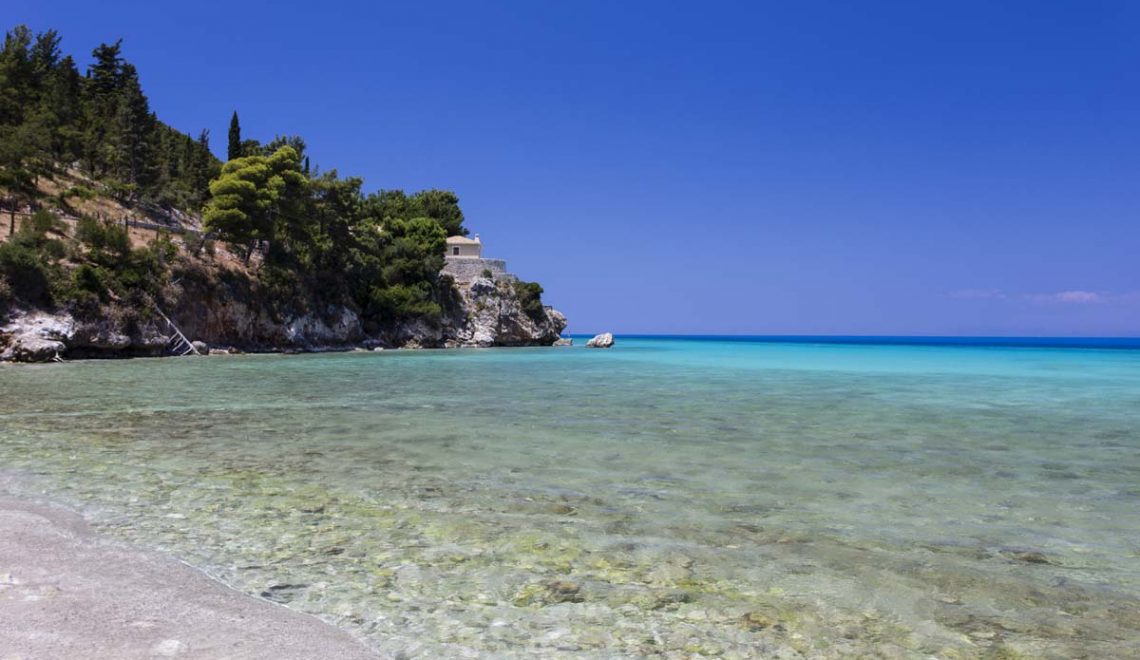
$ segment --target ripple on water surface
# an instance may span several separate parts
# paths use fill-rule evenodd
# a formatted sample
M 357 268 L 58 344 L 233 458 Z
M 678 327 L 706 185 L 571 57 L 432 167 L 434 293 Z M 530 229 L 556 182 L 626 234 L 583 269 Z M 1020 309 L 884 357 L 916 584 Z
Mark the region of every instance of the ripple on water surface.
M 100 362 L 0 369 L 0 459 L 25 492 L 41 492 L 83 508 L 105 533 L 170 552 L 247 592 L 322 616 L 361 635 L 379 650 L 414 655 L 583 655 L 752 656 L 1135 657 L 1140 613 L 1140 352 L 1065 349 L 798 345 L 638 340 L 608 352 L 571 349 L 415 352 Z

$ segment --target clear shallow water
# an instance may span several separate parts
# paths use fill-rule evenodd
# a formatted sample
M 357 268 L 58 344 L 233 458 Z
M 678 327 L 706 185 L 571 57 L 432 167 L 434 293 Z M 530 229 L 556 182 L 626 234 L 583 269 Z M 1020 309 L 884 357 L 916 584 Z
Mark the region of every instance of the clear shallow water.
M 91 362 L 0 369 L 0 461 L 24 493 L 42 493 L 84 509 L 107 534 L 173 553 L 237 587 L 318 615 L 353 631 L 384 653 L 418 656 L 637 655 L 753 657 L 1140 657 L 1140 351 L 1025 347 L 809 344 L 619 338 L 615 350 L 511 349 Z

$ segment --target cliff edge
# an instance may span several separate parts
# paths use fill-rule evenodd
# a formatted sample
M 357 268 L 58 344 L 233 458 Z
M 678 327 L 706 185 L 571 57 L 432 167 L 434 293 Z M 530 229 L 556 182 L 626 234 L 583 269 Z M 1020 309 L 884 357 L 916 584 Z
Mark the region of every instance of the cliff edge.
M 550 306 L 527 309 L 525 293 L 521 293 L 515 282 L 481 278 L 468 283 L 452 284 L 439 319 L 424 318 L 394 322 L 370 330 L 350 304 L 332 305 L 299 313 L 281 313 L 260 302 L 256 290 L 221 282 L 209 287 L 192 281 L 167 286 L 163 298 L 172 307 L 162 310 L 189 341 L 205 343 L 211 350 L 225 352 L 310 352 L 376 348 L 439 348 L 553 345 L 566 325 L 566 317 Z M 176 332 L 156 309 L 113 304 L 94 310 L 14 308 L 0 327 L 0 361 L 39 362 L 89 358 L 155 357 L 174 354 L 178 342 Z

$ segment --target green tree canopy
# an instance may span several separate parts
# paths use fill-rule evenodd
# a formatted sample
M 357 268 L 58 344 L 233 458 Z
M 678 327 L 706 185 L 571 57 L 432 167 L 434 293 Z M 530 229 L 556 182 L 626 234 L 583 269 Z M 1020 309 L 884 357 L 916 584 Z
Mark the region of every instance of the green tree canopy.
M 211 200 L 206 206 L 203 217 L 205 226 L 223 240 L 248 246 L 247 259 L 257 241 L 301 238 L 302 206 L 307 187 L 307 181 L 300 171 L 300 163 L 296 151 L 286 145 L 270 156 L 247 156 L 231 160 L 223 165 L 219 177 L 210 183 Z

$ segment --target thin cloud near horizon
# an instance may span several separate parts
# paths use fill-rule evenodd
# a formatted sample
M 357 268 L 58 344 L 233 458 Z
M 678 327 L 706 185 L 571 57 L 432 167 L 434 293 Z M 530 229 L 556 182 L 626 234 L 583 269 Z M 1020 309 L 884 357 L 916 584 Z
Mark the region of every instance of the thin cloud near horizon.
M 1031 294 L 1026 297 L 1034 302 L 1045 303 L 1078 304 L 1097 304 L 1105 302 L 1107 299 L 1106 294 L 1095 292 L 1080 290 L 1068 290 L 1047 294 Z
M 1003 291 L 996 289 L 963 289 L 948 293 L 946 296 L 957 299 L 973 299 L 977 300 L 992 299 L 1004 299 L 1008 297 Z
M 945 294 L 950 298 L 962 300 L 996 300 L 1019 299 L 1041 304 L 1086 305 L 1114 302 L 1124 302 L 1131 303 L 1140 302 L 1140 292 L 1132 292 L 1120 294 L 1074 289 L 1045 293 L 1011 294 L 999 289 L 961 289 Z

